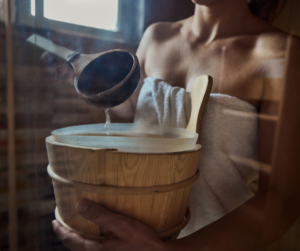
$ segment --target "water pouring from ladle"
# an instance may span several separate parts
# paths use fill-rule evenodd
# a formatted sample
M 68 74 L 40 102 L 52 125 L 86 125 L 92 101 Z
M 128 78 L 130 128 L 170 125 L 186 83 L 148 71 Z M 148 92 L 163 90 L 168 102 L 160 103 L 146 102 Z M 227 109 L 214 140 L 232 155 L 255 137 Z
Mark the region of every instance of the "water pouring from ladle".
M 126 101 L 134 92 L 137 88 L 140 81 L 140 69 L 138 59 L 135 55 L 127 51 L 121 50 L 112 50 L 94 54 L 81 54 L 56 44 L 45 38 L 35 34 L 27 39 L 27 41 L 49 52 L 55 56 L 66 61 L 74 70 L 74 83 L 76 90 L 80 97 L 84 99 L 88 103 L 98 108 L 104 109 L 114 107 Z

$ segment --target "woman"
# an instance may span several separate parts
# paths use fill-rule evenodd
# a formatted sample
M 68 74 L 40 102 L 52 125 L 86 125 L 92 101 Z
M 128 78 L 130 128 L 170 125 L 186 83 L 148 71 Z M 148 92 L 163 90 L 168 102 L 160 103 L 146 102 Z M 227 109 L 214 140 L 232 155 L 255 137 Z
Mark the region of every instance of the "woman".
M 141 64 L 142 80 L 148 76 L 163 78 L 169 85 L 185 88 L 188 92 L 191 88 L 191 84 L 196 77 L 203 74 L 211 75 L 214 80 L 212 92 L 226 94 L 247 102 L 256 107 L 260 114 L 259 128 L 260 140 L 260 159 L 261 165 L 259 177 L 259 187 L 256 195 L 223 217 L 187 236 L 178 240 L 166 242 L 159 240 L 154 232 L 142 224 L 123 216 L 112 213 L 98 205 L 87 201 L 82 201 L 77 204 L 78 211 L 88 219 L 111 230 L 114 234 L 110 239 L 101 243 L 84 239 L 64 228 L 57 221 L 53 221 L 54 231 L 65 246 L 74 251 L 85 250 L 93 251 L 104 250 L 124 251 L 145 250 L 259 250 L 269 245 L 281 236 L 296 220 L 299 216 L 300 207 L 297 197 L 300 191 L 298 179 L 299 173 L 297 167 L 288 165 L 289 161 L 293 159 L 299 162 L 296 155 L 293 151 L 285 152 L 285 156 L 279 156 L 281 166 L 271 162 L 275 136 L 276 123 L 273 122 L 279 114 L 279 104 L 284 86 L 284 66 L 288 63 L 285 59 L 287 54 L 292 55 L 299 52 L 299 38 L 291 37 L 254 16 L 251 12 L 245 0 L 193 0 L 196 6 L 194 16 L 182 21 L 174 23 L 160 23 L 150 26 L 145 33 L 142 40 L 137 53 Z M 129 101 L 117 108 L 113 111 L 133 118 L 138 100 L 139 89 Z M 290 81 L 289 85 L 299 86 L 300 76 L 294 69 L 296 61 L 287 68 Z M 291 129 L 287 132 L 299 138 L 299 133 L 291 123 L 297 116 L 292 113 L 286 115 L 286 123 Z M 278 145 L 292 145 L 296 150 L 296 139 L 287 143 L 287 139 L 281 138 Z M 271 163 L 273 170 L 266 171 Z

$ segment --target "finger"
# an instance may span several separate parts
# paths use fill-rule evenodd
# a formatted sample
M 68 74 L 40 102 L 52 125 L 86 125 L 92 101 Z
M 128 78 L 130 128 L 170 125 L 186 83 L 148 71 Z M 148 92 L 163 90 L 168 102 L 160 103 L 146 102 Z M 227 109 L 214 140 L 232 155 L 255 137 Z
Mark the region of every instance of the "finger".
M 80 214 L 87 219 L 94 222 L 99 225 L 106 228 L 114 233 L 118 238 L 123 239 L 132 234 L 134 229 L 134 221 L 126 217 L 112 212 L 97 204 L 87 200 L 82 200 L 77 203 L 77 209 Z
M 66 228 L 61 225 L 56 219 L 52 223 L 54 231 L 57 236 L 59 240 L 61 240 L 64 246 L 69 249 L 73 251 L 101 251 L 105 249 L 103 247 L 99 242 L 86 239 L 77 234 L 72 232 Z

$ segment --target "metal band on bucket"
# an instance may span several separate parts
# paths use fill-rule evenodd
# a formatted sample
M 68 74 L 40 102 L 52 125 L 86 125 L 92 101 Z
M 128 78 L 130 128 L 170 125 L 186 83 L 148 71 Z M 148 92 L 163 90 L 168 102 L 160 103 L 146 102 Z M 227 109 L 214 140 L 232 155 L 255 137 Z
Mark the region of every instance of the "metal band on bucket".
M 197 170 L 196 174 L 190 178 L 183 181 L 167 185 L 154 186 L 150 187 L 127 187 L 107 186 L 95 185 L 87 184 L 66 179 L 59 176 L 53 172 L 50 165 L 48 164 L 47 171 L 50 177 L 55 181 L 78 190 L 89 192 L 104 194 L 117 195 L 138 195 L 153 194 L 157 194 L 175 191 L 193 184 L 198 178 L 200 174 L 199 170 Z

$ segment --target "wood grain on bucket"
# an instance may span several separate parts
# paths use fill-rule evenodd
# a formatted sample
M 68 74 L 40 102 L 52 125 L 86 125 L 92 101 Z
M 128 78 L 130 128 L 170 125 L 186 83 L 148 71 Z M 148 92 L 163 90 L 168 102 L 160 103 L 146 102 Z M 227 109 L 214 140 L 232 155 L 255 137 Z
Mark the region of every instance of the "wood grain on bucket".
M 126 153 L 111 149 L 95 149 L 64 145 L 55 141 L 48 137 L 46 141 L 49 160 L 52 171 L 58 176 L 67 180 L 86 184 L 111 187 L 134 188 L 137 190 L 147 187 L 161 187 L 174 184 L 172 190 L 165 192 L 153 191 L 153 193 L 137 194 L 108 194 L 81 190 L 75 186 L 71 186 L 53 179 L 53 181 L 58 211 L 60 216 L 64 223 L 78 231 L 89 234 L 105 236 L 110 234 L 107 230 L 100 227 L 92 222 L 86 220 L 77 213 L 75 206 L 80 199 L 85 198 L 100 204 L 113 211 L 122 214 L 140 221 L 146 224 L 158 233 L 164 232 L 178 226 L 184 219 L 193 182 L 189 182 L 183 187 L 178 184 L 183 181 L 187 180 L 196 175 L 201 152 L 201 146 L 197 145 L 194 150 L 186 152 L 159 154 Z

